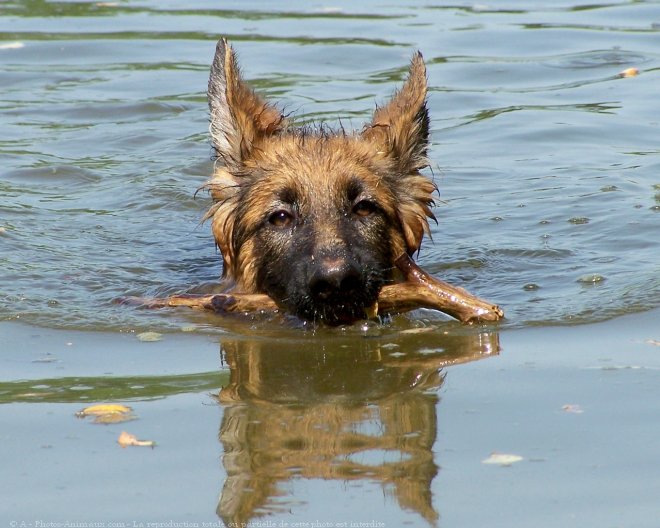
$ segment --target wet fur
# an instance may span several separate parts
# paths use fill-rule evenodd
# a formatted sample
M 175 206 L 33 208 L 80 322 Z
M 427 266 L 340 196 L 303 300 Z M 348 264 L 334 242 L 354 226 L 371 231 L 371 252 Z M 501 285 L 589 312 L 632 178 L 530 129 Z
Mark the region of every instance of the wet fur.
M 213 235 L 223 257 L 223 277 L 237 293 L 267 293 L 285 310 L 308 320 L 319 320 L 332 324 L 348 323 L 364 317 L 365 309 L 374 304 L 383 285 L 395 280 L 393 260 L 404 252 L 411 255 L 419 250 L 424 234 L 428 233 L 435 185 L 418 171 L 427 166 L 429 120 L 426 104 L 426 73 L 421 53 L 413 56 L 407 81 L 385 106 L 377 108 L 370 123 L 355 134 L 323 127 L 294 127 L 281 112 L 254 93 L 242 79 L 233 50 L 224 39 L 218 42 L 209 81 L 210 132 L 219 163 L 207 186 L 215 202 L 205 217 L 211 220 Z M 328 273 L 339 275 L 337 288 L 315 279 Z

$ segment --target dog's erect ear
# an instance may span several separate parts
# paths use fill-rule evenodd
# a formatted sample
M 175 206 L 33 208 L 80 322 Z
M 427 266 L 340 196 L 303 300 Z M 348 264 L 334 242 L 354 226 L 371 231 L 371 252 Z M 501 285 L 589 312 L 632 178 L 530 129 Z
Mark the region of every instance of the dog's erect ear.
M 255 94 L 252 90 L 241 78 L 234 51 L 224 38 L 218 42 L 211 70 L 208 87 L 208 99 L 211 117 L 210 131 L 214 150 L 230 170 L 239 168 L 252 154 L 254 150 L 264 138 L 280 131 L 284 126 L 284 116 L 274 107 Z
M 427 88 L 426 69 L 421 53 L 417 52 L 412 58 L 408 78 L 403 86 L 384 107 L 377 108 L 370 123 L 365 127 L 362 137 L 373 142 L 381 153 L 390 158 L 399 172 L 405 174 L 417 171 L 427 166 L 428 162 L 426 155 L 427 151 L 429 134 L 429 119 L 426 103 Z
M 426 69 L 421 53 L 417 52 L 412 59 L 408 77 L 404 85 L 394 95 L 387 105 L 376 110 L 372 120 L 362 132 L 362 137 L 373 144 L 378 154 L 390 163 L 394 173 L 390 175 L 392 185 L 398 201 L 397 213 L 405 241 L 407 252 L 411 255 L 419 250 L 424 234 L 430 234 L 428 219 L 435 219 L 431 210 L 436 185 L 418 172 L 428 166 L 427 152 L 429 136 L 429 119 L 426 103 L 427 88 Z

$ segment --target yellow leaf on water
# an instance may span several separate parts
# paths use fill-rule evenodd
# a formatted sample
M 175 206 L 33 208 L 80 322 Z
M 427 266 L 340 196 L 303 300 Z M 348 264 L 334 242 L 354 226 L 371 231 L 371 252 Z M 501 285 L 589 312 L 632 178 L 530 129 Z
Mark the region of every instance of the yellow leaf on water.
M 494 452 L 487 458 L 481 461 L 483 464 L 487 464 L 505 466 L 509 466 L 517 462 L 524 460 L 524 458 L 520 456 L 511 454 L 498 453 Z
M 637 76 L 639 74 L 639 70 L 635 67 L 631 67 L 624 70 L 619 73 L 619 76 L 623 78 L 628 78 Z
M 136 436 L 126 432 L 127 431 L 122 431 L 118 438 L 118 442 L 122 448 L 129 446 L 151 447 L 155 447 L 156 443 L 154 441 L 146 440 L 138 440 Z
M 79 417 L 93 416 L 91 415 L 97 416 L 113 414 L 120 414 L 129 413 L 133 410 L 129 407 L 124 405 L 118 404 L 98 404 L 87 407 L 75 414 Z

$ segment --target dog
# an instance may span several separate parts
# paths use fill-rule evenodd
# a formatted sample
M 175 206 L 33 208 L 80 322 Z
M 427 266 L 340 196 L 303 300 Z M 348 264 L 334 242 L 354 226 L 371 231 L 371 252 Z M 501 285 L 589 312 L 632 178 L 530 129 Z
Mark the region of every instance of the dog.
M 429 220 L 435 220 L 432 210 L 436 185 L 420 172 L 428 166 L 429 124 L 426 69 L 420 52 L 413 55 L 406 81 L 384 106 L 376 108 L 371 120 L 360 132 L 349 132 L 322 124 L 297 126 L 273 104 L 256 94 L 241 77 L 235 52 L 224 38 L 217 43 L 208 85 L 211 141 L 216 160 L 215 172 L 206 186 L 215 202 L 203 218 L 210 220 L 212 232 L 223 259 L 222 279 L 230 291 L 243 294 L 267 294 L 283 310 L 302 319 L 334 326 L 362 320 L 377 300 L 381 288 L 398 280 L 394 260 L 402 254 L 415 255 L 425 235 L 430 235 Z

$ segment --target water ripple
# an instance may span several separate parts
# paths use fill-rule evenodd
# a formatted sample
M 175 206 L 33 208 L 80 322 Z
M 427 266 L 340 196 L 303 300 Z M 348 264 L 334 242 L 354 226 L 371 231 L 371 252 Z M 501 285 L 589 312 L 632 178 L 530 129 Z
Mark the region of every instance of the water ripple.
M 100 329 L 178 329 L 192 321 L 205 331 L 224 324 L 213 317 L 181 311 L 132 310 L 111 301 L 123 295 L 155 295 L 216 288 L 221 263 L 207 226 L 199 223 L 209 199 L 193 194 L 212 172 L 205 90 L 214 42 L 223 33 L 236 45 L 247 79 L 303 121 L 325 120 L 359 128 L 405 77 L 410 56 L 419 48 L 427 58 L 432 122 L 432 175 L 440 189 L 433 239 L 422 247 L 421 263 L 434 274 L 505 306 L 510 326 L 591 322 L 660 304 L 658 253 L 660 152 L 657 146 L 656 79 L 660 64 L 653 2 L 508 6 L 403 4 L 385 5 L 370 2 L 315 9 L 301 3 L 263 9 L 213 9 L 206 3 L 128 5 L 78 2 L 5 2 L 6 15 L 0 28 L 0 72 L 4 87 L 0 100 L 2 170 L 0 184 L 0 319 L 19 319 L 32 324 Z M 623 79 L 618 73 L 626 67 L 639 67 L 641 75 Z M 411 321 L 445 323 L 422 312 Z

